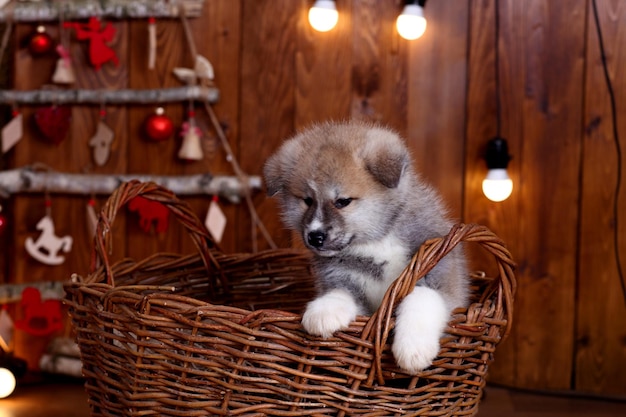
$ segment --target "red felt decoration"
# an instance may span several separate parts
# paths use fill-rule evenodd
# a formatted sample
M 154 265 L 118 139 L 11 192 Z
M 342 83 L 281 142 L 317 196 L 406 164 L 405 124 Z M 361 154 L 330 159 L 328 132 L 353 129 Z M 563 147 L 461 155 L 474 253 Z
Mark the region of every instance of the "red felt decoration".
M 44 336 L 58 330 L 61 330 L 63 326 L 61 308 L 61 302 L 58 300 L 48 300 L 42 301 L 40 292 L 37 288 L 31 287 L 26 287 L 22 293 L 21 306 L 23 314 L 23 319 L 15 322 L 15 327 L 36 336 Z
M 40 131 L 47 140 L 55 144 L 58 144 L 64 140 L 70 128 L 71 116 L 71 108 L 64 106 L 53 106 L 51 107 L 39 108 L 34 115 L 35 122 Z
M 150 200 L 140 196 L 139 196 L 132 199 L 128 204 L 129 210 L 138 213 L 140 217 L 139 227 L 146 233 L 150 232 L 153 222 L 156 222 L 155 228 L 156 232 L 161 233 L 166 231 L 168 227 L 169 209 L 164 205 L 156 201 Z
M 44 26 L 38 26 L 35 34 L 31 36 L 29 40 L 28 47 L 29 51 L 34 55 L 42 55 L 48 52 L 52 49 L 53 45 L 53 41 L 51 37 L 46 32 Z
M 150 140 L 157 141 L 161 141 L 169 139 L 173 135 L 174 127 L 172 120 L 165 114 L 163 108 L 158 107 L 156 112 L 147 117 L 144 123 L 144 129 L 147 136 Z
M 89 40 L 89 58 L 92 65 L 98 70 L 106 62 L 111 61 L 117 66 L 120 62 L 114 50 L 106 44 L 112 41 L 117 31 L 109 21 L 104 27 L 97 17 L 91 17 L 87 24 L 83 24 L 72 22 L 65 22 L 63 27 L 75 29 L 77 40 Z

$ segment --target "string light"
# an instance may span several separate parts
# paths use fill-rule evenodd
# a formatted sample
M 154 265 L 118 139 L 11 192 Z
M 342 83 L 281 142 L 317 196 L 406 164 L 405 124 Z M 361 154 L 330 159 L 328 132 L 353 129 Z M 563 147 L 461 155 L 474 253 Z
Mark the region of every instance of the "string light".
M 420 1 L 409 1 L 405 6 L 402 12 L 398 17 L 396 21 L 396 27 L 399 35 L 408 40 L 414 40 L 422 36 L 426 30 L 427 22 L 423 13 L 423 7 L 425 3 L 425 0 Z
M 329 31 L 335 27 L 338 21 L 338 14 L 334 0 L 317 0 L 310 9 L 308 15 L 309 22 L 314 29 L 321 32 L 325 32 Z

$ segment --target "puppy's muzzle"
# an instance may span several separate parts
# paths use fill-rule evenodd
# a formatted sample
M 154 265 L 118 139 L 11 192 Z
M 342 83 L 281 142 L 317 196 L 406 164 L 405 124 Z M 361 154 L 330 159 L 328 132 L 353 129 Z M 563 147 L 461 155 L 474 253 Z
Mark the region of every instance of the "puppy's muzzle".
M 312 231 L 308 233 L 307 237 L 307 241 L 309 245 L 313 247 L 318 248 L 322 247 L 327 237 L 325 233 L 320 231 Z

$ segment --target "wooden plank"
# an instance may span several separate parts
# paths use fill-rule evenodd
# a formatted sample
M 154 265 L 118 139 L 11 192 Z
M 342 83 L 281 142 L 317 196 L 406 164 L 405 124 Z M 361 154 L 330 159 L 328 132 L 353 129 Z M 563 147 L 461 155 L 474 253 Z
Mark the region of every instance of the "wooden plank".
M 13 204 L 14 237 L 16 258 L 10 269 L 9 274 L 13 282 L 20 283 L 55 280 L 62 281 L 67 280 L 73 272 L 88 273 L 92 242 L 87 227 L 86 206 L 90 196 L 72 198 L 56 195 L 51 196 L 51 212 L 57 236 L 73 236 L 72 252 L 65 254 L 66 261 L 58 266 L 45 265 L 32 258 L 25 249 L 26 238 L 38 239 L 39 233 L 35 225 L 46 212 L 44 195 L 31 196 L 16 196 Z M 36 107 L 25 107 L 21 110 L 24 116 L 24 137 L 13 150 L 13 165 L 18 166 L 39 163 L 50 169 L 66 172 L 88 172 L 93 169 L 88 141 L 94 131 L 98 113 L 89 107 L 72 106 L 72 121 L 66 138 L 58 146 L 46 141 L 34 125 L 33 118 Z M 126 37 L 124 24 L 119 22 L 115 24 L 118 33 L 112 43 L 114 49 L 120 54 L 120 68 L 106 63 L 98 72 L 86 61 L 87 46 L 72 40 L 71 47 L 77 88 L 125 87 L 125 75 L 119 70 L 126 65 L 124 57 Z M 35 30 L 32 25 L 18 25 L 15 32 L 16 46 L 14 84 L 16 90 L 26 90 L 44 88 L 51 83 L 51 78 L 57 56 L 53 53 L 40 57 L 33 57 L 22 44 Z M 45 349 L 50 337 L 34 337 L 22 332 L 15 332 L 15 351 L 21 353 L 32 369 L 38 369 L 38 359 Z M 46 30 L 54 40 L 59 38 L 58 25 L 47 25 Z M 17 308 L 16 313 L 18 318 L 22 312 Z
M 397 33 L 393 24 L 401 8 L 400 2 L 378 2 L 374 0 L 354 0 L 351 12 L 353 21 L 352 58 L 351 66 L 352 78 L 352 103 L 351 118 L 369 120 L 388 125 L 404 135 L 406 131 L 407 103 L 407 42 L 401 39 Z
M 582 174 L 579 278 L 578 283 L 576 365 L 575 389 L 579 391 L 622 396 L 626 395 L 626 356 L 624 352 L 626 344 L 626 304 L 618 273 L 616 255 L 620 256 L 622 269 L 626 269 L 626 193 L 625 189 L 626 175 L 622 167 L 620 195 L 616 196 L 618 161 L 615 140 L 620 139 L 623 166 L 626 147 L 626 120 L 618 114 L 618 138 L 614 137 L 610 98 L 602 64 L 598 38 L 591 2 L 589 1 L 585 91 L 586 95 L 584 120 L 585 128 Z M 607 57 L 607 63 L 618 112 L 623 108 L 626 102 L 626 78 L 623 70 L 626 66 L 626 28 L 623 23 L 626 19 L 626 3 L 597 0 L 599 21 Z M 614 203 L 619 196 L 617 211 L 618 219 L 614 215 Z M 614 240 L 616 232 L 618 237 L 617 254 Z
M 296 52 L 298 23 L 301 18 L 302 2 L 284 0 L 279 2 L 243 2 L 242 7 L 242 31 L 240 90 L 241 110 L 240 133 L 240 163 L 245 172 L 260 174 L 266 159 L 270 156 L 283 140 L 294 133 L 295 103 L 295 64 L 293 58 Z M 259 216 L 274 237 L 277 245 L 282 247 L 291 245 L 289 235 L 280 221 L 275 201 L 263 195 L 257 195 L 254 200 Z M 252 247 L 252 241 L 249 215 L 241 215 L 237 220 L 239 230 L 238 239 L 247 253 Z M 268 247 L 261 238 L 257 239 L 260 249 Z
M 298 30 L 298 43 L 295 57 L 296 61 L 296 79 L 295 102 L 296 108 L 294 124 L 295 130 L 307 127 L 313 123 L 329 120 L 342 120 L 350 117 L 351 105 L 351 95 L 352 35 L 353 31 L 352 0 L 338 4 L 339 20 L 336 27 L 332 30 L 327 32 L 318 32 L 310 26 L 307 15 L 309 2 L 303 2 L 299 13 Z
M 503 134 L 509 141 L 514 159 L 511 169 L 515 185 L 514 196 L 489 215 L 487 220 L 497 219 L 498 223 L 489 225 L 508 242 L 519 265 L 517 272 L 519 283 L 516 301 L 514 331 L 507 346 L 514 346 L 514 354 L 507 357 L 517 363 L 513 375 L 498 374 L 514 385 L 529 388 L 539 386 L 550 389 L 568 389 L 571 382 L 573 341 L 576 262 L 576 247 L 579 164 L 581 144 L 579 126 L 570 120 L 580 120 L 581 112 L 584 41 L 583 37 L 585 1 L 568 1 L 567 6 L 557 6 L 541 1 L 524 2 L 500 1 L 500 70 L 503 118 Z M 466 203 L 466 221 L 472 221 L 476 213 L 484 219 L 477 202 L 481 197 L 476 176 L 467 182 Z M 468 137 L 468 171 L 472 167 L 470 159 L 475 158 L 484 138 Z M 469 118 L 480 117 L 480 109 L 468 108 Z
M 487 171 L 483 157 L 486 142 L 497 134 L 495 66 L 495 0 L 473 0 L 470 4 L 470 38 L 468 60 L 468 77 L 466 105 L 467 109 L 465 156 L 465 194 L 463 210 L 464 221 L 485 224 L 507 242 L 511 243 L 517 240 L 518 228 L 505 220 L 518 196 L 514 193 L 507 201 L 497 204 L 490 203 L 483 195 L 481 185 Z M 509 339 L 498 347 L 495 356 L 495 361 L 489 372 L 490 380 L 511 385 L 515 384 L 517 363 L 516 352 L 517 345 L 513 334 Z M 492 257 L 485 252 L 468 244 L 468 253 L 472 262 L 472 270 L 484 271 L 490 276 L 495 276 L 498 272 L 493 263 Z M 514 174 L 518 157 L 516 156 L 509 169 L 510 175 Z M 520 181 L 515 181 L 514 192 L 518 186 Z M 511 96 L 516 92 L 507 92 Z M 507 225 L 504 231 L 502 225 Z
M 427 29 L 422 37 L 412 42 L 405 41 L 396 34 L 397 42 L 408 47 L 407 94 L 406 127 L 408 140 L 418 167 L 425 179 L 439 190 L 450 209 L 451 215 L 458 219 L 462 217 L 463 177 L 466 85 L 467 79 L 468 16 L 469 10 L 468 4 L 449 1 L 428 2 L 424 11 L 428 24 Z M 401 91 L 395 91 L 391 95 L 400 95 Z

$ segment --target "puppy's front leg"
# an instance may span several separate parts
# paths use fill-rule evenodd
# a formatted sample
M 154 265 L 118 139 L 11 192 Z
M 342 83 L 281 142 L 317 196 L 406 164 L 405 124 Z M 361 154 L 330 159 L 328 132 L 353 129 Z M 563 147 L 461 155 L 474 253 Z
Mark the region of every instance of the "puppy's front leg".
M 309 334 L 321 336 L 324 338 L 330 338 L 335 331 L 347 328 L 350 324 L 362 310 L 356 302 L 352 294 L 345 290 L 341 289 L 333 289 L 309 303 L 302 319 L 302 325 Z
M 410 374 L 415 374 L 431 365 L 438 353 L 440 348 L 439 341 L 449 320 L 449 312 L 441 295 L 436 291 L 427 287 L 417 286 L 400 304 L 396 311 L 395 335 L 392 350 L 398 366 Z

